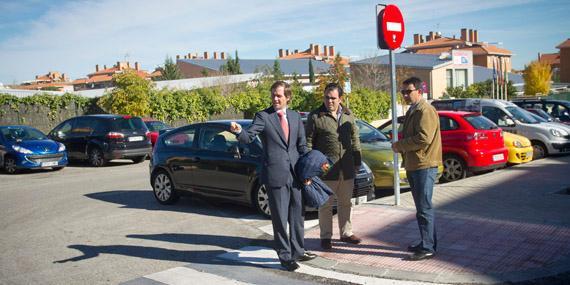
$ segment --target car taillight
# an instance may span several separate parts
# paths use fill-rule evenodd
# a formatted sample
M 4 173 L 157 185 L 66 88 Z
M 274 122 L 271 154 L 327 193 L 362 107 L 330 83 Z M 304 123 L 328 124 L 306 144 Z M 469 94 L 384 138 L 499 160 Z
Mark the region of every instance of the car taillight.
M 124 138 L 124 134 L 123 133 L 115 132 L 110 132 L 108 133 L 107 133 L 106 137 L 110 139 L 117 139 Z
M 150 131 L 146 131 L 145 134 L 148 139 L 151 139 L 151 132 Z

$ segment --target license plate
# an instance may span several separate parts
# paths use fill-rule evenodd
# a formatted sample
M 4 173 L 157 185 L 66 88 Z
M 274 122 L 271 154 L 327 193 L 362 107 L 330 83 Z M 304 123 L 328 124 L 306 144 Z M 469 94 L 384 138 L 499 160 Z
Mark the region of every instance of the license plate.
M 58 162 L 56 161 L 52 162 L 42 162 L 41 165 L 42 167 L 46 167 L 57 166 L 58 164 Z
M 144 139 L 144 137 L 140 136 L 136 136 L 132 137 L 129 137 L 128 140 L 130 142 L 143 141 Z
M 496 154 L 494 155 L 493 156 L 493 161 L 497 161 L 504 160 L 504 155 L 502 154 Z

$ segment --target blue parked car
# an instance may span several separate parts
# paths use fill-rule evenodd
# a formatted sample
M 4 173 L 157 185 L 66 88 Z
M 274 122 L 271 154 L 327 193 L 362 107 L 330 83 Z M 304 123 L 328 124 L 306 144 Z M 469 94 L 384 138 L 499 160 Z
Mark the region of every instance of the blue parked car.
M 21 169 L 50 168 L 57 170 L 64 168 L 68 162 L 66 150 L 64 145 L 49 139 L 45 134 L 34 128 L 26 126 L 0 126 L 0 166 L 8 173 L 12 174 L 17 172 Z

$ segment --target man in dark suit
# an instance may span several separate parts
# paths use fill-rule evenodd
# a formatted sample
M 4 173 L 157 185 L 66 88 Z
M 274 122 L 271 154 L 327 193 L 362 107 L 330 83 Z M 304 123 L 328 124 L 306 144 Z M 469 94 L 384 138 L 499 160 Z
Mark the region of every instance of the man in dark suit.
M 293 271 L 300 268 L 296 261 L 309 261 L 317 256 L 304 250 L 304 213 L 300 183 L 293 172 L 299 156 L 307 152 L 305 133 L 301 118 L 298 113 L 287 108 L 288 103 L 291 99 L 291 90 L 288 83 L 281 81 L 276 81 L 271 87 L 272 106 L 256 114 L 252 124 L 247 130 L 242 130 L 241 126 L 235 122 L 231 122 L 231 131 L 237 134 L 239 141 L 243 143 L 252 143 L 258 134 L 263 144 L 263 167 L 261 175 L 261 183 L 265 184 L 268 191 L 269 203 L 274 234 L 275 246 L 281 265 L 288 271 Z M 289 223 L 289 236 L 285 229 Z

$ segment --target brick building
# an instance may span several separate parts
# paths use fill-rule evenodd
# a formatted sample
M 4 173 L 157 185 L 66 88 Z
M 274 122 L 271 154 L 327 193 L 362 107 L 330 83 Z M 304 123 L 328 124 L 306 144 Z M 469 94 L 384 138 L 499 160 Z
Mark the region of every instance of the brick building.
M 44 75 L 36 75 L 35 80 L 26 81 L 19 85 L 15 85 L 9 86 L 14 89 L 35 90 L 40 90 L 63 91 L 73 91 L 72 85 L 65 73 L 61 73 L 56 71 L 51 71 Z
M 136 72 L 136 74 L 142 78 L 150 79 L 157 74 L 150 75 L 146 70 L 141 70 L 138 62 L 135 62 L 134 67 L 131 67 L 130 62 L 118 62 L 113 67 L 107 68 L 105 64 L 101 70 L 98 64 L 95 67 L 95 72 L 87 75 L 87 78 L 82 78 L 74 80 L 72 83 L 75 91 L 92 89 L 96 89 L 109 88 L 114 86 L 113 75 L 121 73 L 130 70 Z

